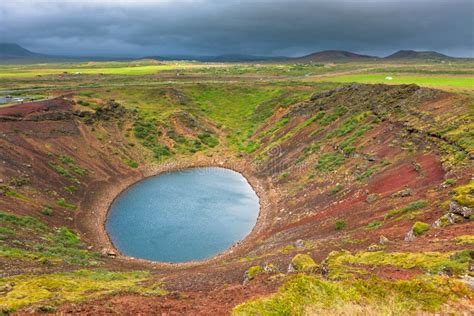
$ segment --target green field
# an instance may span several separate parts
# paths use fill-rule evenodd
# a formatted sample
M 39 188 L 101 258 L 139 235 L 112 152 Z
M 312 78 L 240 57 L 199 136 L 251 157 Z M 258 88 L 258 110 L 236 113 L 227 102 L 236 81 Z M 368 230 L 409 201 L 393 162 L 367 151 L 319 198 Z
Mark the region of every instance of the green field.
M 422 86 L 441 88 L 462 88 L 470 90 L 474 89 L 474 76 L 442 75 L 426 75 L 422 76 L 420 75 L 416 76 L 410 75 L 393 75 L 391 81 L 385 78 L 389 75 L 373 74 L 369 74 L 365 75 L 332 76 L 320 80 L 328 81 L 345 83 L 349 82 L 370 83 L 400 84 L 416 84 Z

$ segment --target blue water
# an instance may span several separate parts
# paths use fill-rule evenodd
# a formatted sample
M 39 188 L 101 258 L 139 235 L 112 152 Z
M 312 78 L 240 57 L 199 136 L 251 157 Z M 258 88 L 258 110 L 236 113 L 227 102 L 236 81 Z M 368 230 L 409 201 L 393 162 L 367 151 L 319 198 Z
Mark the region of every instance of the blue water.
M 258 197 L 244 177 L 231 169 L 213 168 L 196 168 L 166 173 L 146 179 L 135 184 L 118 196 L 111 206 L 106 223 L 106 229 L 114 245 L 125 255 L 163 262 L 181 262 L 204 259 L 224 251 L 237 241 L 245 237 L 256 223 L 259 209 Z

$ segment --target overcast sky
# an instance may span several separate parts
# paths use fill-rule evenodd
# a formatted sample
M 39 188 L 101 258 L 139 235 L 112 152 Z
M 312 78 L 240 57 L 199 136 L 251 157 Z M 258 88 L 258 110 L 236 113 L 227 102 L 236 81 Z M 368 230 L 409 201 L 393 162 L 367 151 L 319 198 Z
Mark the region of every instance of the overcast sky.
M 367 54 L 386 55 L 400 49 L 433 50 L 456 56 L 473 56 L 474 0 L 271 0 L 194 0 L 143 0 L 139 1 L 109 0 L 62 0 L 0 0 L 0 42 L 14 42 L 34 51 L 50 54 L 122 56 L 139 56 L 169 54 L 207 55 L 230 54 L 280 55 L 297 56 L 320 50 L 341 49 Z

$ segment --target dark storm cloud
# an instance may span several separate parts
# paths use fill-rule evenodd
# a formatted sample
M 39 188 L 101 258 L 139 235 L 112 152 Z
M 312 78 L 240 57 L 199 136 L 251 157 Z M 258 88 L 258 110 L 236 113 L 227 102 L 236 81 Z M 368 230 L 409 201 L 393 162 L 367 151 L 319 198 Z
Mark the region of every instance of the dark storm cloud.
M 19 43 L 30 49 L 46 53 L 84 55 L 130 55 L 139 56 L 157 54 L 221 54 L 238 53 L 268 55 L 299 55 L 325 49 L 343 49 L 372 54 L 387 54 L 399 49 L 435 50 L 454 55 L 473 55 L 473 2 L 469 0 L 370 0 L 358 1 L 342 0 L 312 1 L 308 0 L 246 1 L 205 0 L 151 1 L 67 1 L 21 0 L 17 1 L 1 1 L 0 6 L 0 41 Z

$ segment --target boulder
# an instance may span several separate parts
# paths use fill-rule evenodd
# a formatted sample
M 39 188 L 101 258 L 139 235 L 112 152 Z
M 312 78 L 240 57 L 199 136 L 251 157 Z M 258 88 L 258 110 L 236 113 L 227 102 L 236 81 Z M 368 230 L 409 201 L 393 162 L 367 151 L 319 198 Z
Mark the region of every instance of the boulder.
M 379 240 L 379 244 L 381 245 L 385 245 L 389 243 L 389 239 L 382 235 L 383 236 L 380 236 Z
M 460 215 L 466 218 L 469 218 L 473 213 L 474 215 L 474 211 L 472 208 L 458 204 L 456 201 L 451 201 L 449 205 L 449 211 L 452 213 Z

